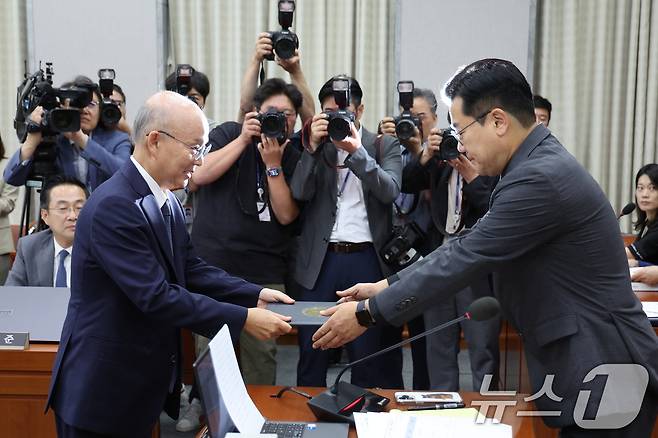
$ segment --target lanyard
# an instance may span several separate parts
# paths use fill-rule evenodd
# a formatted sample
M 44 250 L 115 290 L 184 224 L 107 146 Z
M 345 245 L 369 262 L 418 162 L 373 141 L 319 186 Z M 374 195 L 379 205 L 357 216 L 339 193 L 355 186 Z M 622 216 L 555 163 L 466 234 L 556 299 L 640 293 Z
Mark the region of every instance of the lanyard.
M 261 169 L 260 160 L 258 156 L 255 157 L 256 165 L 256 176 L 257 192 L 258 200 L 262 202 L 264 199 L 264 194 L 263 181 Z
M 340 198 L 344 192 L 345 188 L 346 188 L 346 184 L 348 180 L 351 173 L 352 172 L 348 170 L 346 173 L 345 177 L 339 190 L 337 193 L 337 197 Z
M 462 178 L 460 174 L 458 172 L 457 177 L 456 183 L 455 204 L 455 215 L 460 215 L 461 213 L 461 206 L 462 202 L 461 190 Z

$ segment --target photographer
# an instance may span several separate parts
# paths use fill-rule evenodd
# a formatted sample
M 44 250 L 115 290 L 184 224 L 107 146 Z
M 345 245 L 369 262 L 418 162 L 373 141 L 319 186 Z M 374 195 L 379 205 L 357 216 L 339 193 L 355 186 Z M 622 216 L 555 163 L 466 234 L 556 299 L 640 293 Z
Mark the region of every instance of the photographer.
M 192 230 L 192 239 L 201 257 L 209 263 L 255 283 L 282 290 L 287 271 L 287 255 L 292 239 L 292 222 L 297 218 L 299 211 L 288 186 L 299 157 L 299 136 L 291 135 L 302 103 L 302 96 L 295 86 L 278 79 L 268 79 L 258 89 L 254 97 L 254 105 L 259 112 L 249 112 L 244 123 L 226 122 L 211 131 L 209 136 L 212 147 L 203 164 L 193 175 L 190 187 L 195 193 L 198 205 Z M 251 384 L 274 384 L 276 373 L 276 345 L 272 342 L 261 342 L 242 334 L 240 341 L 240 358 L 245 382 Z M 264 135 L 272 121 L 281 123 L 280 137 Z
M 288 59 L 282 59 L 274 53 L 272 46 L 271 34 L 268 32 L 261 32 L 258 37 L 253 57 L 248 65 L 242 80 L 240 92 L 240 108 L 237 120 L 243 121 L 247 113 L 253 111 L 253 99 L 254 93 L 257 87 L 259 72 L 262 64 L 268 55 L 274 54 L 276 63 L 290 74 L 291 83 L 296 86 L 303 96 L 303 101 L 299 114 L 302 124 L 311 119 L 315 112 L 314 100 L 307 82 L 301 67 L 301 56 L 298 49 L 295 50 L 295 55 Z
M 189 87 L 184 94 L 187 97 L 198 105 L 200 109 L 204 110 L 206 101 L 210 91 L 210 84 L 207 75 L 191 67 L 191 74 Z M 169 91 L 179 92 L 178 87 L 177 73 L 174 71 L 165 79 L 165 89 Z M 208 119 L 209 127 L 211 130 L 218 126 L 219 122 Z
M 455 154 L 456 158 L 445 160 L 445 155 L 452 157 L 446 148 L 441 155 L 441 147 L 456 147 L 456 140 L 450 137 L 446 143 L 436 127 L 436 98 L 430 90 L 421 90 L 414 99 L 414 108 L 423 108 L 417 114 L 419 118 L 434 122 L 423 126 L 423 131 L 427 133 L 420 153 L 408 162 L 403 169 L 402 190 L 406 193 L 417 193 L 422 190 L 430 189 L 430 211 L 431 221 L 427 231 L 427 243 L 431 250 L 456 237 L 460 231 L 471 227 L 487 212 L 489 200 L 496 178 L 479 176 L 473 165 L 464 154 Z M 468 345 L 473 381 L 473 390 L 479 390 L 485 375 L 493 374 L 492 389 L 497 386 L 499 357 L 498 338 L 500 319 L 495 318 L 483 322 L 467 321 L 460 325 Z M 459 371 L 457 358 L 460 340 L 460 326 L 454 326 L 427 337 L 427 359 L 431 388 L 436 390 L 459 391 Z M 427 309 L 423 315 L 426 328 L 430 328 L 461 315 L 473 300 L 492 294 L 488 275 L 475 280 L 452 299 Z M 414 143 L 419 144 L 421 140 L 417 137 Z M 428 109 L 431 113 L 420 115 Z
M 318 95 L 323 112 L 313 116 L 312 121 L 305 124 L 302 134 L 305 150 L 294 174 L 291 186 L 294 198 L 305 203 L 304 214 L 295 271 L 296 280 L 303 287 L 300 299 L 306 301 L 336 301 L 336 292 L 358 282 L 372 281 L 390 273 L 389 267 L 383 263 L 378 252 L 390 235 L 392 228 L 392 204 L 399 193 L 399 183 L 401 168 L 399 141 L 389 136 L 378 136 L 367 131 L 360 123 L 364 108 L 362 101 L 363 92 L 357 81 L 347 76 L 338 76 L 326 81 Z M 330 351 L 313 350 L 311 338 L 316 328 L 303 326 L 298 328 L 300 355 L 298 366 L 297 384 L 301 386 L 325 386 Z M 364 387 L 399 388 L 403 386 L 401 375 L 402 356 L 399 349 L 386 355 L 385 359 L 352 368 L 352 383 Z M 348 357 L 353 361 L 394 343 L 400 336 L 400 327 L 372 327 L 363 336 L 347 346 Z M 332 134 L 333 140 L 329 138 L 333 122 L 343 126 L 347 135 L 340 139 Z
M 93 90 L 92 100 L 84 108 L 80 108 L 80 130 L 58 134 L 54 140 L 56 172 L 79 179 L 92 191 L 111 176 L 129 158 L 131 151 L 131 143 L 127 134 L 115 129 L 107 129 L 99 125 L 102 99 L 96 85 L 88 77 L 78 75 L 73 82 L 63 84 L 61 88 L 74 86 Z M 4 178 L 10 184 L 17 186 L 24 185 L 29 178 L 34 162 L 33 158 L 43 139 L 42 132 L 28 132 L 26 140 L 11 158 L 4 172 Z M 40 124 L 44 108 L 37 107 L 30 116 L 32 122 Z

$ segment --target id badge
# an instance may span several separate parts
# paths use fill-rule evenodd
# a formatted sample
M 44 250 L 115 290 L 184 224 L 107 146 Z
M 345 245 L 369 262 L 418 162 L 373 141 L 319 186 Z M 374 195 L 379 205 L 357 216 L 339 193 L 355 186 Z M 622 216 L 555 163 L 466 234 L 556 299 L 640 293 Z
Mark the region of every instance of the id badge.
M 264 202 L 259 201 L 258 200 L 256 204 L 257 208 L 257 211 L 260 211 L 259 216 L 259 220 L 262 222 L 270 222 L 271 218 L 269 209 Z

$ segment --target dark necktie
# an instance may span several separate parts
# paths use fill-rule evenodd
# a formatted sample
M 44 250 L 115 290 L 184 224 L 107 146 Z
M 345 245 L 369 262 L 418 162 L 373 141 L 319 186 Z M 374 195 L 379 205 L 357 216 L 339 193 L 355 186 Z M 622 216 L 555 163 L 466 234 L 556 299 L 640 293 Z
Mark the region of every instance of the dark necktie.
M 67 274 L 65 266 L 65 261 L 69 254 L 69 253 L 65 248 L 58 253 L 59 263 L 57 272 L 56 276 L 55 287 L 67 287 Z
M 172 224 L 171 211 L 169 204 L 169 200 L 166 200 L 161 209 L 161 210 L 166 228 L 167 236 L 169 243 L 169 247 L 173 255 Z

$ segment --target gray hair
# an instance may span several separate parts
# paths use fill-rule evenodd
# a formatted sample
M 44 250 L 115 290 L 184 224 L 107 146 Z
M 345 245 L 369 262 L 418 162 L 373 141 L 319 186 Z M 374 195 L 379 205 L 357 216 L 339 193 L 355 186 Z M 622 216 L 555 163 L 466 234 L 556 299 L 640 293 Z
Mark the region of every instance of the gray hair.
M 153 130 L 154 127 L 161 122 L 160 111 L 153 105 L 145 103 L 139 109 L 135 118 L 133 126 L 133 143 L 136 144 L 143 142 L 148 133 Z
M 436 97 L 433 91 L 429 89 L 421 88 L 414 88 L 413 93 L 413 98 L 422 98 L 426 100 L 430 107 L 432 113 L 436 115 L 436 112 L 438 105 Z

